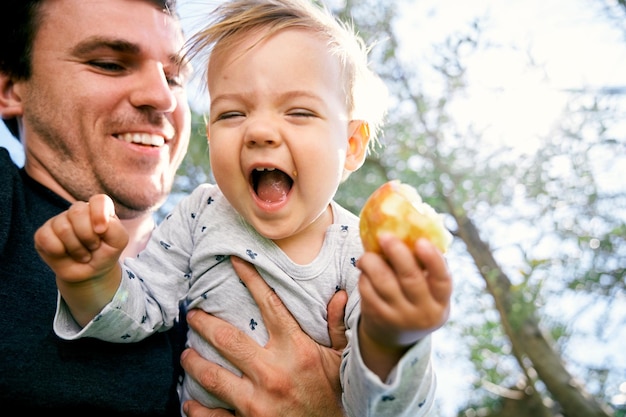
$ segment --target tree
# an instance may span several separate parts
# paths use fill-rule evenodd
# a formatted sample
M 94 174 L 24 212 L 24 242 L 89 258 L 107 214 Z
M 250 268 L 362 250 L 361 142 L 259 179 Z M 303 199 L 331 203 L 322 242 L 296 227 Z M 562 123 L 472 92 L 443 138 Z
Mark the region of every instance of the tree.
M 399 2 L 347 2 L 342 14 L 354 17 L 362 33 L 370 35 L 385 33 L 387 40 L 377 54 L 377 68 L 385 78 L 396 100 L 390 114 L 385 147 L 369 158 L 363 169 L 353 175 L 343 188 L 339 200 L 358 213 L 362 195 L 381 182 L 393 178 L 415 185 L 426 200 L 439 210 L 447 214 L 458 242 L 454 255 L 470 257 L 498 313 L 499 329 L 492 320 L 485 320 L 482 330 L 474 331 L 474 359 L 479 367 L 485 365 L 484 352 L 508 358 L 517 364 L 517 374 L 509 364 L 505 374 L 493 372 L 494 366 L 477 369 L 481 385 L 488 384 L 492 392 L 508 392 L 507 401 L 480 401 L 493 410 L 491 415 L 551 416 L 561 413 L 567 416 L 606 416 L 612 414 L 601 389 L 592 397 L 567 365 L 563 352 L 571 335 L 563 331 L 569 326 L 544 313 L 544 306 L 555 293 L 585 291 L 589 302 L 610 306 L 624 291 L 624 212 L 615 212 L 615 202 L 624 207 L 624 189 L 606 193 L 595 180 L 594 152 L 619 154 L 625 142 L 614 137 L 610 126 L 617 104 L 584 96 L 572 98 L 572 106 L 564 113 L 562 125 L 543 140 L 545 145 L 534 154 L 509 157 L 510 149 L 486 146 L 482 131 L 457 123 L 453 108 L 458 97 L 466 91 L 464 60 L 481 46 L 481 21 L 475 21 L 465 33 L 452 36 L 439 48 L 433 66 L 440 76 L 440 95 L 428 96 L 414 62 L 404 64 L 400 56 L 402 40 L 394 30 L 395 13 L 402 8 Z M 517 240 L 517 255 L 523 262 L 521 271 L 512 273 L 507 270 L 505 259 L 508 251 L 493 237 L 499 228 L 513 230 L 511 226 L 532 231 L 529 238 Z M 611 369 L 586 370 L 585 378 L 597 378 L 587 384 L 601 386 Z M 563 285 L 546 282 L 557 275 Z M 477 338 L 496 331 L 496 339 Z M 617 378 L 624 378 L 624 369 L 617 369 Z M 496 410 L 507 406 L 507 413 Z

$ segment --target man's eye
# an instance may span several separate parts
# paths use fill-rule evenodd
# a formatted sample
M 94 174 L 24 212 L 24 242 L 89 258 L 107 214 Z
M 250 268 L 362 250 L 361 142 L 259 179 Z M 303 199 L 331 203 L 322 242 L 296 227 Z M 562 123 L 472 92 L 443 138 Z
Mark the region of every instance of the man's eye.
M 96 67 L 102 70 L 113 72 L 118 72 L 124 70 L 123 66 L 115 62 L 107 61 L 92 61 L 88 63 L 90 64 L 89 65 Z
M 185 77 L 178 75 L 171 77 L 167 77 L 167 81 L 170 86 L 175 87 L 183 87 L 185 84 Z

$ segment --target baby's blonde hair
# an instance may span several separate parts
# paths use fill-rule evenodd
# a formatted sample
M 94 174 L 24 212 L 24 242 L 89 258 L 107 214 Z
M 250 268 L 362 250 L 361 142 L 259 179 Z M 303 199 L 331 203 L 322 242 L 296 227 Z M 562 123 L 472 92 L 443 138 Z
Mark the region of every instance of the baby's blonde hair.
M 234 45 L 242 41 L 243 35 L 261 30 L 265 31 L 264 39 L 279 31 L 292 28 L 309 30 L 328 40 L 329 51 L 339 59 L 345 82 L 344 92 L 350 120 L 362 120 L 368 123 L 370 131 L 370 147 L 377 141 L 387 109 L 387 89 L 381 78 L 370 69 L 368 63 L 369 48 L 355 31 L 353 25 L 339 20 L 324 6 L 319 6 L 308 0 L 235 0 L 222 3 L 211 14 L 211 19 L 205 27 L 191 37 L 187 44 L 187 55 L 190 60 L 204 58 L 204 77 L 205 83 L 207 78 L 206 71 L 211 54 L 217 50 L 226 51 Z

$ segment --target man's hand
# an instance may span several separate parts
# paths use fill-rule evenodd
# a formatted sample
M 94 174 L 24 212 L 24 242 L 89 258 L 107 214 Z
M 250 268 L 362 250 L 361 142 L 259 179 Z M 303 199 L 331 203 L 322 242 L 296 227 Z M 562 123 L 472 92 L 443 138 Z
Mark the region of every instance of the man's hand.
M 192 349 L 185 350 L 181 358 L 182 365 L 189 375 L 208 391 L 234 407 L 237 416 L 252 417 L 277 416 L 344 417 L 341 401 L 341 388 L 339 378 L 341 351 L 347 344 L 343 324 L 344 311 L 347 295 L 343 291 L 336 294 L 328 306 L 329 327 L 333 348 L 322 347 L 304 333 L 280 300 L 251 265 L 237 258 L 231 257 L 233 266 L 259 306 L 269 334 L 267 346 L 261 346 L 233 326 L 219 319 L 199 311 L 191 311 L 187 317 L 189 325 L 200 334 L 227 359 L 244 373 L 240 378 L 223 368 L 202 358 Z M 191 417 L 216 417 L 233 415 L 225 410 L 209 410 L 193 400 L 184 404 L 185 413 Z

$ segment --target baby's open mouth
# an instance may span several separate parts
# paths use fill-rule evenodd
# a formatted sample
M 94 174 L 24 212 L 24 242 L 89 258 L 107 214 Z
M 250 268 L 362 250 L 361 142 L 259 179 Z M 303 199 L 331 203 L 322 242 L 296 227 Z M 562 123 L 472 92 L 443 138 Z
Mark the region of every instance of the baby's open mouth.
M 279 202 L 285 199 L 293 184 L 292 178 L 279 169 L 271 168 L 256 168 L 251 175 L 251 180 L 252 186 L 255 192 L 260 199 L 267 202 Z

